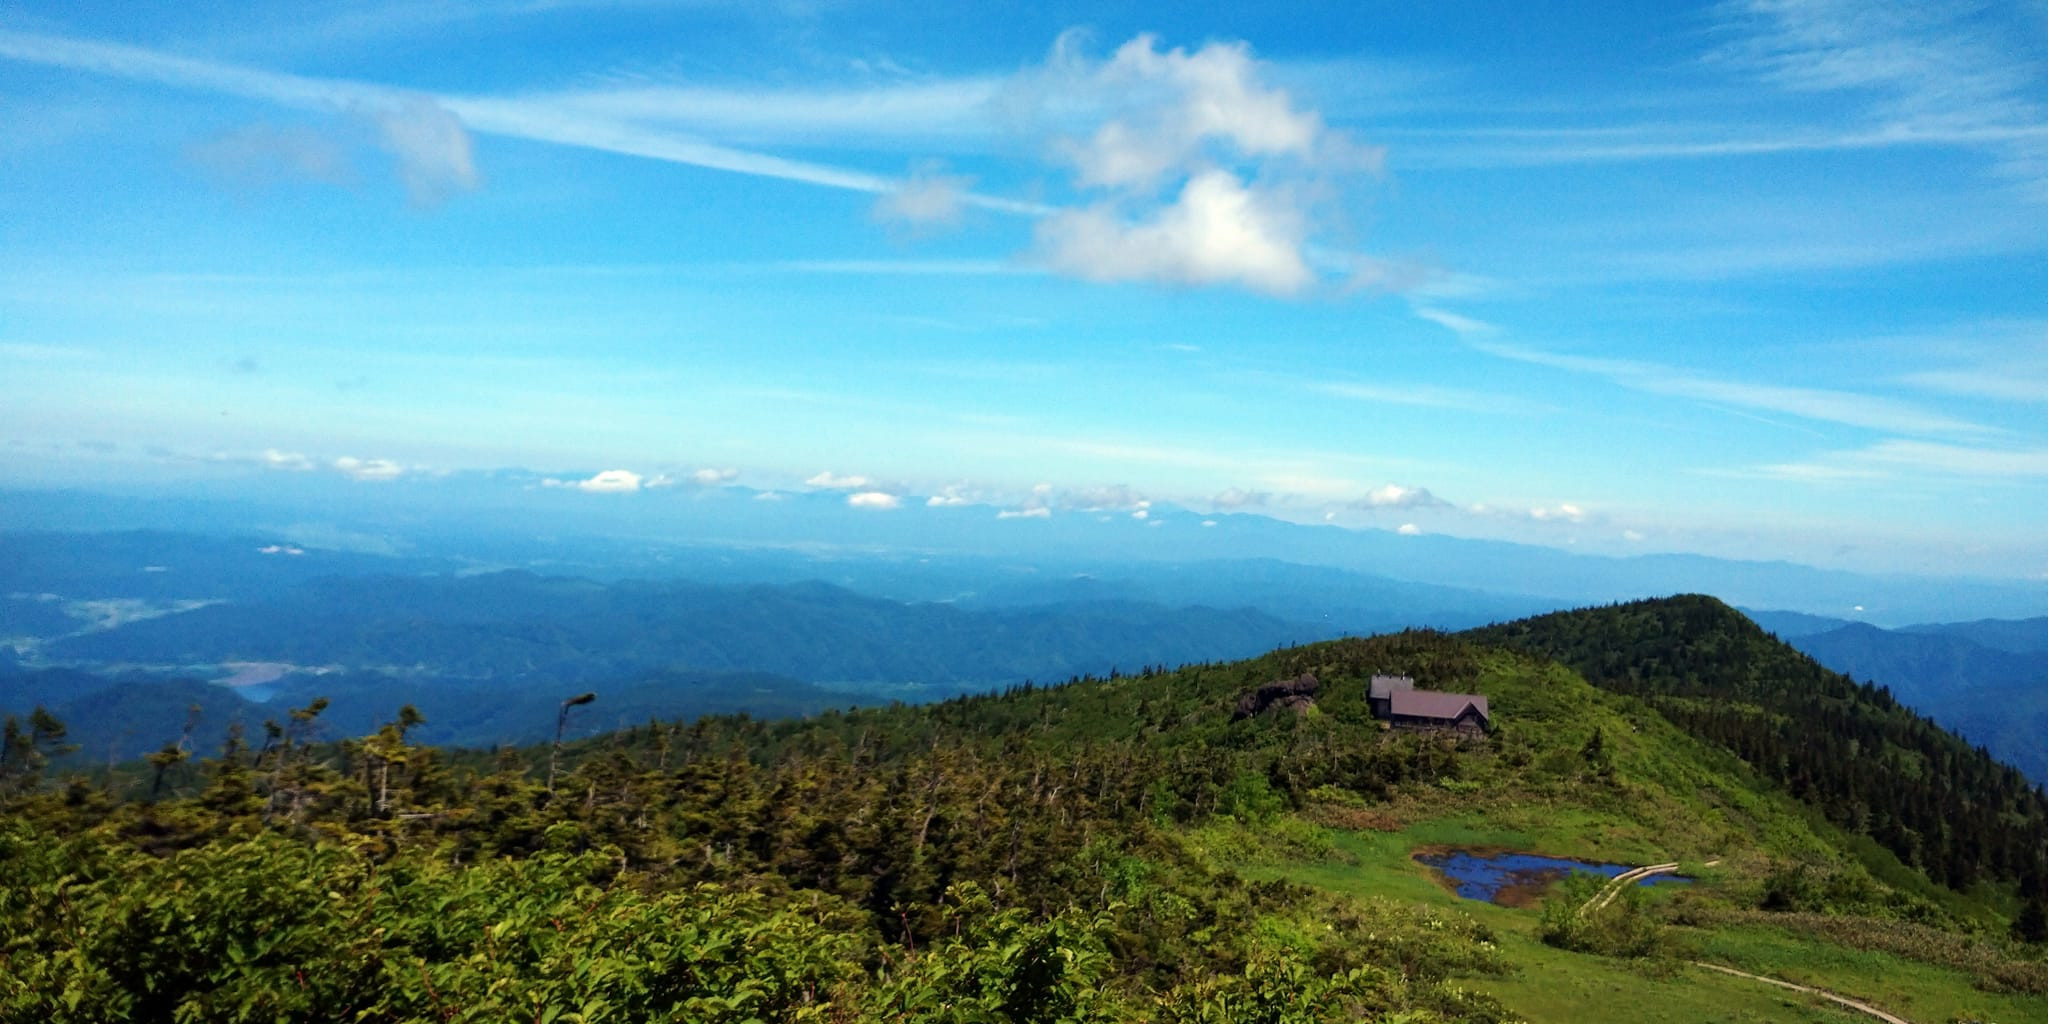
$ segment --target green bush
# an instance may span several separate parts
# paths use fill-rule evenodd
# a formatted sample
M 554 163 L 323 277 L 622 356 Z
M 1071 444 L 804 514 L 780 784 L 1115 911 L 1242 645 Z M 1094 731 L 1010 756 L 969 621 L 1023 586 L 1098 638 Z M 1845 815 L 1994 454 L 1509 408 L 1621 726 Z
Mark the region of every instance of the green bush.
M 1539 933 L 1543 942 L 1563 949 L 1621 957 L 1642 957 L 1657 952 L 1661 944 L 1661 928 L 1648 911 L 1641 886 L 1626 884 L 1604 906 L 1595 906 L 1609 886 L 1609 879 L 1589 873 L 1576 872 L 1557 886 L 1543 906 Z

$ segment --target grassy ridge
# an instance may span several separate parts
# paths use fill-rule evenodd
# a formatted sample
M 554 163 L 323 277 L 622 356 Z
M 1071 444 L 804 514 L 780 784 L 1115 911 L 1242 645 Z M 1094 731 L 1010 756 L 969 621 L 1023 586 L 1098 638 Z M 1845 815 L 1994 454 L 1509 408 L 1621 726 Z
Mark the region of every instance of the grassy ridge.
M 411 743 L 404 718 L 339 746 L 302 743 L 314 707 L 265 742 L 195 764 L 168 759 L 148 773 L 153 803 L 76 785 L 10 801 L 0 871 L 22 881 L 0 906 L 0 1020 L 312 1020 L 319 1001 L 265 1001 L 259 979 L 286 950 L 366 1020 L 436 1015 L 438 993 L 465 993 L 454 1019 L 573 1018 L 593 1003 L 708 1020 L 1265 1021 L 1740 1021 L 1832 1019 L 1795 996 L 1678 965 L 1688 955 L 1783 970 L 1924 1013 L 2022 1021 L 2043 995 L 2027 988 L 2029 953 L 1987 932 L 1974 939 L 1919 869 L 1861 848 L 1851 833 L 1733 749 L 1672 723 L 1653 696 L 1616 692 L 1538 654 L 1427 631 L 1282 649 L 1256 659 L 785 721 L 730 717 L 648 725 L 572 745 L 550 793 L 545 750 L 451 753 Z M 1540 914 L 1457 901 L 1409 857 L 1418 845 L 1492 845 L 1629 863 L 1719 861 L 1694 887 L 1622 903 L 1657 933 L 1657 955 L 1630 960 L 1568 952 L 1539 942 Z M 1385 731 L 1369 714 L 1365 681 L 1378 672 L 1406 672 L 1428 687 L 1486 694 L 1499 728 L 1478 745 Z M 1313 708 L 1237 718 L 1238 695 L 1306 671 L 1322 680 Z M 1851 941 L 1900 920 L 1917 922 L 1927 949 Z M 1635 644 L 1655 663 L 1662 638 L 1686 632 L 1651 611 Z M 1773 901 L 1852 924 L 1832 937 L 1801 915 L 1754 916 Z M 450 898 L 503 910 L 447 918 Z M 496 914 L 525 936 L 510 960 Z M 656 924 L 675 917 L 703 921 L 684 937 Z M 275 890 L 304 898 L 222 898 Z M 1729 686 L 1754 697 L 1757 677 Z M 1989 960 L 1965 963 L 1972 940 Z

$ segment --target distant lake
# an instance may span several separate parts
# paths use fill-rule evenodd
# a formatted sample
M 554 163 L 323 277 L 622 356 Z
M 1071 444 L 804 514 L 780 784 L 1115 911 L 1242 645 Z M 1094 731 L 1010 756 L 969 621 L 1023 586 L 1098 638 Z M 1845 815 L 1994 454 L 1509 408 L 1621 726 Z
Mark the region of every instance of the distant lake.
M 1417 852 L 1413 859 L 1442 873 L 1459 897 L 1515 907 L 1530 906 L 1556 882 L 1575 872 L 1586 872 L 1612 878 L 1641 865 L 1596 862 L 1509 851 L 1486 849 L 1438 849 Z M 1638 885 L 1692 882 L 1690 877 L 1663 873 L 1643 879 Z

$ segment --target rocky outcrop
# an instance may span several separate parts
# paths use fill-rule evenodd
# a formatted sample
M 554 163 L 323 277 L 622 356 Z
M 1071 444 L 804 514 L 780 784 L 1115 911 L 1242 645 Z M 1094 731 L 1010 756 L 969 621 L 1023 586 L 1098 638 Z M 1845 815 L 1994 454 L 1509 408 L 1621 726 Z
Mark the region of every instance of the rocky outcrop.
M 1236 704 L 1233 720 L 1254 717 L 1276 706 L 1292 710 L 1299 715 L 1315 704 L 1313 698 L 1320 684 L 1312 673 L 1305 673 L 1295 679 L 1270 682 L 1240 696 Z

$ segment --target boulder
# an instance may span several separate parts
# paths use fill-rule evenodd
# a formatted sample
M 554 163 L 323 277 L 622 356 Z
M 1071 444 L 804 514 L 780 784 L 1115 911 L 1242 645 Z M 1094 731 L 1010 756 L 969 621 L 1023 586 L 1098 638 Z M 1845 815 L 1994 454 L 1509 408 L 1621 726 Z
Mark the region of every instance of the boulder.
M 1304 673 L 1297 678 L 1270 682 L 1240 696 L 1236 703 L 1233 720 L 1254 717 L 1277 705 L 1302 714 L 1315 703 L 1313 698 L 1319 687 L 1319 682 L 1312 673 Z

